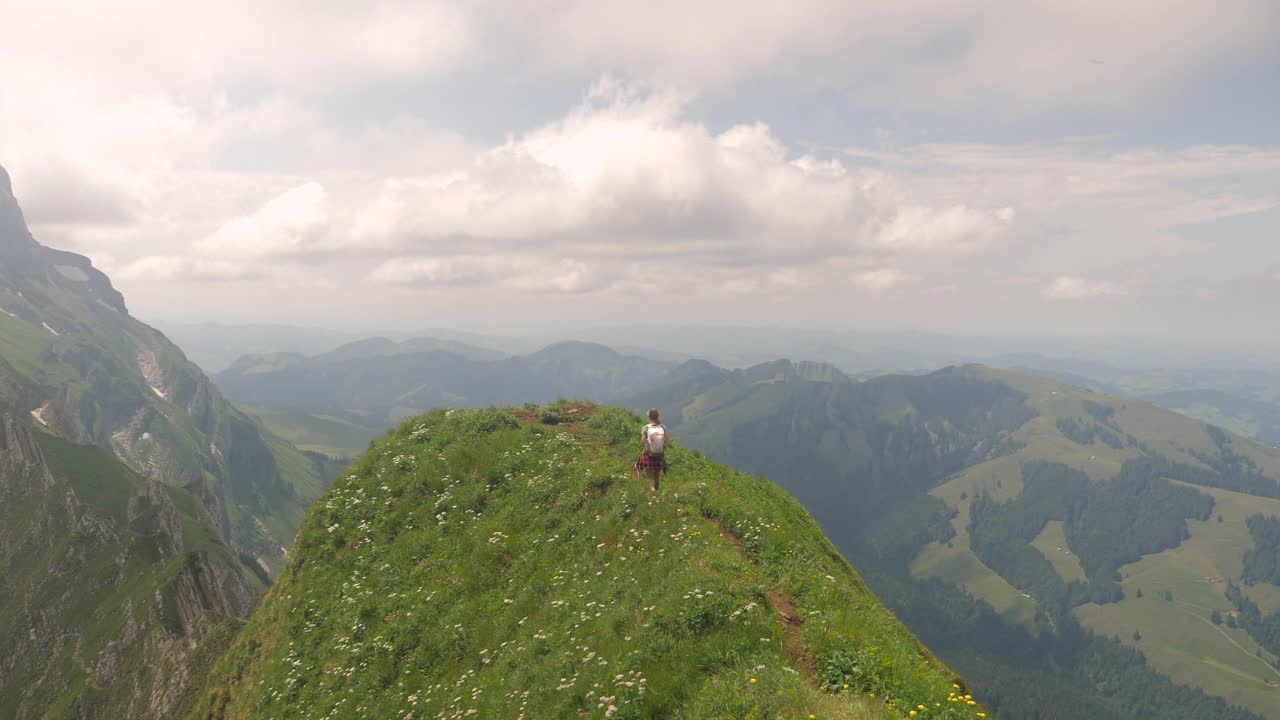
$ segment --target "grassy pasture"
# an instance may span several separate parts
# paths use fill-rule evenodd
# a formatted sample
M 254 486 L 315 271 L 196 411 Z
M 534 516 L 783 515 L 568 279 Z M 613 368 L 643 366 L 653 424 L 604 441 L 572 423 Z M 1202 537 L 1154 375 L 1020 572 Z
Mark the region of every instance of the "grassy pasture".
M 1062 521 L 1049 521 L 1038 537 L 1032 542 L 1033 546 L 1042 553 L 1065 582 L 1080 581 L 1086 581 L 1086 575 L 1076 555 L 1070 552 L 1064 530 L 1064 525 Z
M 1168 551 L 1146 557 L 1121 569 L 1126 600 L 1106 606 L 1087 605 L 1077 609 L 1075 614 L 1090 629 L 1140 647 L 1154 668 L 1183 683 L 1191 684 L 1269 717 L 1280 717 L 1280 689 L 1265 687 L 1266 680 L 1280 681 L 1280 674 L 1266 665 L 1276 659 L 1256 644 L 1243 630 L 1213 625 L 1208 619 L 1214 609 L 1224 615 L 1233 608 L 1224 595 L 1226 580 L 1240 582 L 1242 549 L 1253 546 L 1244 519 L 1258 512 L 1280 514 L 1280 502 L 1217 489 L 1197 488 L 1215 498 L 1215 511 L 1208 521 L 1189 521 L 1190 539 Z M 1265 612 L 1277 609 L 1280 588 L 1258 585 L 1244 590 Z M 1141 641 L 1132 641 L 1135 629 L 1144 637 Z M 1173 593 L 1173 603 L 1164 599 L 1165 592 Z

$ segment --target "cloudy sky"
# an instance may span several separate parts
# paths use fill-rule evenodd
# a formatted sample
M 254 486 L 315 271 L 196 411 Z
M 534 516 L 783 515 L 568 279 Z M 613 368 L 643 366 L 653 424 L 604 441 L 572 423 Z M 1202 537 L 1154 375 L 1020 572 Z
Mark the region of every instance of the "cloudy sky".
M 222 0 L 209 4 L 140 0 L 101 3 L 0 0 L 0 155 L 35 233 L 45 244 L 83 252 L 110 273 L 143 319 L 281 322 L 351 329 L 443 326 L 495 332 L 618 323 L 722 323 L 808 327 L 1199 337 L 1234 341 L 1274 332 L 1280 293 L 1280 0 L 1007 0 L 811 0 L 568 0 L 367 2 Z

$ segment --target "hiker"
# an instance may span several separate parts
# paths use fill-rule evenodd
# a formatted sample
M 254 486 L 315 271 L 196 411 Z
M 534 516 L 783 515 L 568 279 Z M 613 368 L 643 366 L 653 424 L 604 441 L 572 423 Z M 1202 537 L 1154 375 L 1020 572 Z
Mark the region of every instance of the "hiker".
M 651 408 L 648 412 L 649 423 L 642 428 L 641 435 L 643 449 L 640 457 L 634 466 L 637 477 L 643 470 L 647 475 L 651 491 L 658 492 L 660 474 L 666 471 L 665 451 L 668 440 L 668 433 L 666 427 L 661 423 L 659 411 Z

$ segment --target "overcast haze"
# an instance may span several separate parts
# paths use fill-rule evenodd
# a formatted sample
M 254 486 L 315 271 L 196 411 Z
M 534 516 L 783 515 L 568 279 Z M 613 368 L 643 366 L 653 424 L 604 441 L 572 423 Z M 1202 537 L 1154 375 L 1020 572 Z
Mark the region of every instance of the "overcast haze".
M 777 2 L 548 0 L 544 2 L 217 2 L 0 2 L 0 155 L 38 240 L 88 255 L 115 280 L 140 318 L 173 321 L 277 322 L 341 328 L 450 327 L 492 332 L 654 321 L 896 330 L 1145 336 L 1272 341 L 1280 296 L 1280 0 L 1007 2 Z

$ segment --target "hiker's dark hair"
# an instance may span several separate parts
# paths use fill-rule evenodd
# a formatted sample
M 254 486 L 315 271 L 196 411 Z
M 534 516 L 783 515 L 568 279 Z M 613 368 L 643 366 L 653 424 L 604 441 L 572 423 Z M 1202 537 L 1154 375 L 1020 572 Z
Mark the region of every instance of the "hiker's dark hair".
M 655 423 L 660 422 L 660 416 L 659 411 L 655 408 L 648 410 L 648 416 L 649 420 Z

